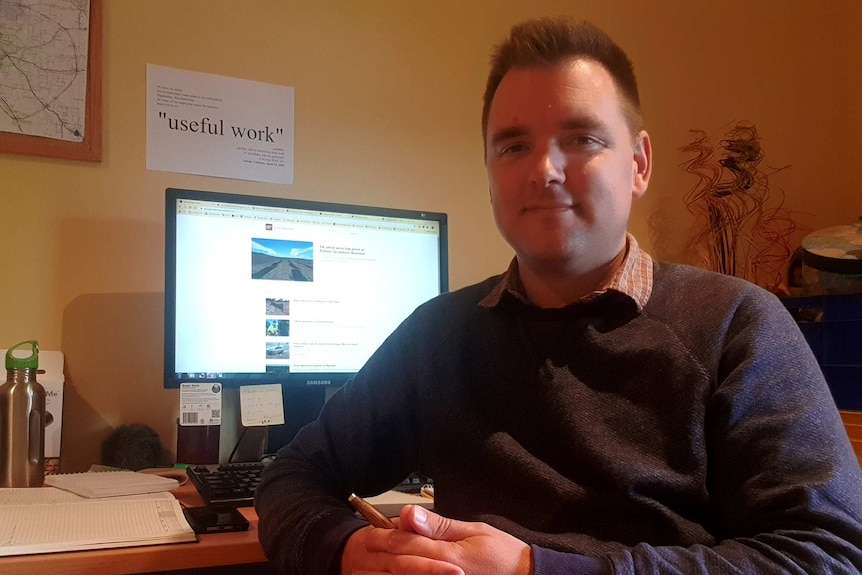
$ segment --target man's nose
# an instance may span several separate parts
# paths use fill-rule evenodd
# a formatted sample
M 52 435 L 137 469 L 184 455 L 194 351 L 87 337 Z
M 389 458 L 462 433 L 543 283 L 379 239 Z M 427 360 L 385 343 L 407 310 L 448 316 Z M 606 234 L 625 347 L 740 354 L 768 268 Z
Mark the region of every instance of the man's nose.
M 549 145 L 548 147 L 536 151 L 535 163 L 533 167 L 532 181 L 539 186 L 546 187 L 551 184 L 556 183 L 561 183 L 565 181 L 565 164 L 566 160 L 565 155 L 557 146 Z

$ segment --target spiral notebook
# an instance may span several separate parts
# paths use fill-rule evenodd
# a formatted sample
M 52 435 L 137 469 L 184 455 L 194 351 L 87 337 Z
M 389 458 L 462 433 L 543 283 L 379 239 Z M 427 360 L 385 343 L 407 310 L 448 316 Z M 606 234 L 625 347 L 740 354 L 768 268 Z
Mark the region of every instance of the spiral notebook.
M 171 491 L 179 487 L 179 483 L 176 479 L 131 471 L 108 471 L 104 472 L 92 472 L 69 474 L 49 475 L 45 477 L 44 484 L 68 491 L 87 498 L 97 498 Z

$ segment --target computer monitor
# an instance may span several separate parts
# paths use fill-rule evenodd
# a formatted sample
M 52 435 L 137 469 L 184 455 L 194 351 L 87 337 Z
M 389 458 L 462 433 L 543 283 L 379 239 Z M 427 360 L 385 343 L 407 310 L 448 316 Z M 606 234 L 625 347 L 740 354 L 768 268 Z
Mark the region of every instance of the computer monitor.
M 354 375 L 386 337 L 419 305 L 448 289 L 447 216 L 441 213 L 168 188 L 166 194 L 164 387 L 175 388 L 184 382 L 218 382 L 227 387 L 261 384 L 280 384 L 298 400 L 311 396 L 311 419 L 322 404 L 322 389 L 341 386 Z

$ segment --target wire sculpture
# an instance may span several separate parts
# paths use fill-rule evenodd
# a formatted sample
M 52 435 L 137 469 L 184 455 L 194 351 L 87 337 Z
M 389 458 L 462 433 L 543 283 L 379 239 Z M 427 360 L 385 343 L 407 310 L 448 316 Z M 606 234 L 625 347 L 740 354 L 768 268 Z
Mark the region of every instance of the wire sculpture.
M 689 245 L 690 252 L 695 254 L 699 264 L 711 270 L 743 278 L 774 292 L 778 291 L 782 281 L 782 272 L 792 252 L 790 238 L 798 227 L 789 210 L 783 209 L 784 193 L 779 188 L 773 207 L 768 205 L 772 196 L 768 177 L 791 166 L 764 171 L 760 166 L 764 156 L 756 128 L 751 122 L 740 122 L 725 135 L 719 144 L 724 157 L 716 160 L 714 148 L 707 133 L 701 130 L 690 130 L 694 135 L 692 142 L 680 148 L 680 151 L 695 154 L 692 158 L 680 164 L 686 172 L 696 175 L 700 181 L 683 196 L 686 207 L 696 218 L 696 232 Z

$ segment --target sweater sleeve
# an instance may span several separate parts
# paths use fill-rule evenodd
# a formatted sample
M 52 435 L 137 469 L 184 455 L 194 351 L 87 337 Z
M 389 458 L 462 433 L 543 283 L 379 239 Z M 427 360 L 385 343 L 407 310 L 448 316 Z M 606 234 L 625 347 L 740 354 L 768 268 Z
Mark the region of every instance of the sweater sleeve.
M 309 575 L 328 575 L 340 572 L 340 558 L 344 545 L 352 533 L 368 523 L 355 515 L 347 500 L 352 491 L 363 497 L 378 494 L 396 485 L 416 467 L 414 452 L 406 447 L 416 442 L 413 432 L 411 405 L 417 403 L 411 399 L 412 387 L 406 384 L 410 376 L 408 356 L 413 359 L 411 339 L 401 327 L 382 345 L 354 379 L 333 395 L 325 405 L 319 418 L 301 429 L 294 440 L 279 451 L 276 458 L 265 470 L 256 492 L 255 506 L 259 516 L 260 539 L 266 555 L 281 573 Z
M 819 366 L 794 321 L 777 299 L 765 292 L 745 299 L 725 321 L 723 338 L 717 344 L 718 365 L 716 387 L 708 405 L 707 432 L 711 473 L 707 484 L 715 504 L 718 524 L 711 527 L 717 540 L 714 546 L 697 545 L 689 548 L 643 544 L 608 555 L 617 575 L 747 574 L 752 573 L 788 574 L 807 573 L 856 574 L 862 570 L 862 474 Z
M 533 575 L 611 575 L 611 564 L 606 560 L 573 553 L 565 553 L 533 545 Z
M 326 575 L 339 573 L 341 551 L 349 536 L 368 523 L 354 516 L 343 503 L 346 499 L 334 494 L 339 490 L 330 491 L 324 488 L 325 482 L 319 480 L 320 475 L 306 462 L 291 455 L 280 456 L 267 467 L 261 483 L 256 492 L 255 506 L 259 516 L 259 537 L 267 557 L 280 573 L 293 574 Z
M 300 575 L 329 575 L 338 573 L 344 545 L 353 532 L 368 523 L 356 516 L 347 501 L 351 491 L 362 497 L 379 494 L 395 486 L 413 471 L 423 472 L 428 458 L 422 439 L 422 407 L 434 393 L 434 381 L 424 374 L 437 356 L 444 356 L 450 318 L 463 316 L 452 308 L 474 309 L 497 279 L 492 278 L 482 284 L 434 299 L 414 311 L 380 346 L 353 379 L 334 394 L 325 404 L 319 418 L 301 429 L 294 440 L 279 451 L 276 458 L 265 470 L 256 492 L 255 506 L 260 520 L 260 540 L 267 556 L 280 572 Z

